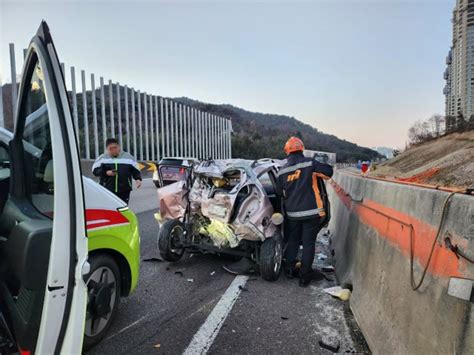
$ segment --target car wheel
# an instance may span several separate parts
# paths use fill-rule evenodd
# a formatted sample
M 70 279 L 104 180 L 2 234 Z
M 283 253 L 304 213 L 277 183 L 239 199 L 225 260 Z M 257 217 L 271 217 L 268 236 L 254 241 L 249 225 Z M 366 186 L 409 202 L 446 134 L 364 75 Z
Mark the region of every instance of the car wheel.
M 120 299 L 120 271 L 118 265 L 110 255 L 98 254 L 89 257 L 90 271 L 84 278 L 87 285 L 88 293 L 88 299 L 84 337 L 84 350 L 89 349 L 98 343 L 106 334 L 114 318 L 117 311 Z
M 283 251 L 281 237 L 277 235 L 266 239 L 262 244 L 260 248 L 259 267 L 262 278 L 268 281 L 276 281 L 279 277 L 280 272 L 282 263 L 282 257 Z
M 153 180 L 153 182 L 156 188 L 160 188 L 160 185 L 158 180 Z
M 184 249 L 181 245 L 180 241 L 184 230 L 183 224 L 178 220 L 169 220 L 161 225 L 158 237 L 158 247 L 160 254 L 163 259 L 167 261 L 172 262 L 178 261 L 182 257 L 184 253 Z

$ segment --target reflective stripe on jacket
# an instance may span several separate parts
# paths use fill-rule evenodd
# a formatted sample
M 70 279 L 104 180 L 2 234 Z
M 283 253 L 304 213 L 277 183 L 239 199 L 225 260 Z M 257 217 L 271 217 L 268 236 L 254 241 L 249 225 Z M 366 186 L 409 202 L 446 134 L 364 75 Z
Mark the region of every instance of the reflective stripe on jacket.
M 132 178 L 136 180 L 141 180 L 141 174 L 138 165 L 133 156 L 126 152 L 122 152 L 116 157 L 112 157 L 107 154 L 104 154 L 98 157 L 93 164 L 92 171 L 94 175 L 100 178 L 100 184 L 109 190 L 115 193 L 127 192 L 132 190 Z M 117 172 L 115 176 L 109 176 L 105 173 L 109 170 L 116 170 Z
M 327 214 L 326 210 L 329 208 L 323 179 L 329 179 L 333 174 L 333 168 L 329 165 L 321 163 L 311 158 L 304 157 L 302 153 L 293 153 L 288 156 L 287 162 L 278 173 L 278 183 L 283 195 L 285 210 L 287 217 L 291 219 L 305 219 L 317 216 L 323 217 Z

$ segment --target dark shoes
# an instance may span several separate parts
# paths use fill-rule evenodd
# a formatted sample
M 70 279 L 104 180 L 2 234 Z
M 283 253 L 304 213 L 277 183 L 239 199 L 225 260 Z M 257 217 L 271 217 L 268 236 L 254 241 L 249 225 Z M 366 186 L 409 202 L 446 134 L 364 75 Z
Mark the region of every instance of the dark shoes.
M 299 281 L 299 286 L 302 287 L 306 287 L 310 285 L 311 281 L 310 279 L 306 279 L 300 278 Z
M 300 273 L 299 274 L 299 269 L 298 269 L 294 267 L 285 267 L 285 274 L 288 279 L 298 278 Z
M 299 286 L 302 287 L 308 287 L 312 280 L 313 281 L 319 281 L 326 278 L 326 276 L 321 272 L 317 270 L 311 270 L 310 272 L 306 273 L 301 273 L 299 282 Z
M 303 287 L 307 287 L 312 281 L 319 281 L 323 279 L 330 280 L 327 276 L 318 270 L 312 269 L 308 272 L 304 273 L 300 270 L 302 269 L 298 266 L 302 265 L 299 262 L 293 265 L 286 263 L 285 262 L 284 269 L 285 274 L 288 279 L 299 278 L 299 286 Z

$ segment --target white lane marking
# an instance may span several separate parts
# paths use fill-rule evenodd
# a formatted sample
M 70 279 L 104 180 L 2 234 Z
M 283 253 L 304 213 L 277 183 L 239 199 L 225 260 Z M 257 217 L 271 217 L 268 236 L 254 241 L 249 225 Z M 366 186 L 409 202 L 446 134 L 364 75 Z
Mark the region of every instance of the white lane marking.
M 136 321 L 132 323 L 120 330 L 116 333 L 110 336 L 103 340 L 103 342 L 104 342 L 111 339 L 120 334 L 124 332 L 134 326 L 140 322 L 147 317 L 145 316 L 142 317 Z
M 241 292 L 241 287 L 242 289 L 248 280 L 248 276 L 236 276 L 233 281 L 214 308 L 193 338 L 183 354 L 186 355 L 205 354 L 209 350 L 221 328 L 224 322 Z

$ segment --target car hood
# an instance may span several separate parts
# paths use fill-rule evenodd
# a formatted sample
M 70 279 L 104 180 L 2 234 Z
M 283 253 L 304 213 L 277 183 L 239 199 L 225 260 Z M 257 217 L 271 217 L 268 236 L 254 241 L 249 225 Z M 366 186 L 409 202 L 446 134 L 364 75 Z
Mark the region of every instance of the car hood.
M 93 180 L 89 178 L 83 176 L 83 181 L 85 200 L 86 209 L 99 209 L 116 210 L 127 206 L 127 204 L 111 192 Z

